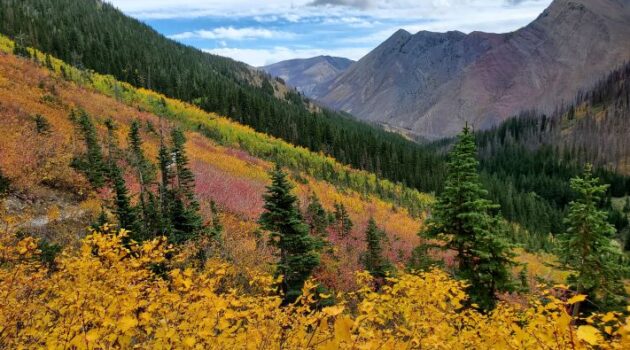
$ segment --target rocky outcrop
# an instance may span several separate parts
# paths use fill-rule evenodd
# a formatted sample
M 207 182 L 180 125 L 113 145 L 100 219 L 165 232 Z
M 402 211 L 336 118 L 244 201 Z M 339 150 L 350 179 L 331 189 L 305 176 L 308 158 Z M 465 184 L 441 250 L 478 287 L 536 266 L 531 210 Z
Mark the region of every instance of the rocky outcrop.
M 430 139 L 454 135 L 467 122 L 478 129 L 487 128 L 523 110 L 529 109 L 550 110 L 564 101 L 569 101 L 580 89 L 589 85 L 630 59 L 630 0 L 555 0 L 534 22 L 512 33 L 496 34 L 477 32 L 466 34 L 459 32 L 435 33 L 423 31 L 413 35 L 402 29 L 331 82 L 326 89 L 315 90 L 313 97 L 334 108 L 346 111 L 362 119 L 380 123 L 392 128 Z

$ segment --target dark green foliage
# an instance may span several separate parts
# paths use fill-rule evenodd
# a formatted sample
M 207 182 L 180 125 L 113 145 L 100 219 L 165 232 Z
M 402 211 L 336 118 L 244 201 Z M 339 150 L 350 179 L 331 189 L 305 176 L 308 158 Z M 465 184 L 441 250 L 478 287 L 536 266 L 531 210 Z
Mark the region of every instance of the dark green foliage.
M 83 172 L 94 188 L 101 188 L 105 183 L 106 167 L 103 158 L 102 150 L 100 145 L 95 127 L 90 117 L 83 111 L 79 111 L 77 121 L 78 125 L 86 146 L 86 154 L 83 155 L 74 159 L 72 165 L 78 170 Z M 71 119 L 76 117 L 74 110 L 71 114 Z
M 407 266 L 408 270 L 414 272 L 418 271 L 422 272 L 426 272 L 430 270 L 435 267 L 442 267 L 443 263 L 441 260 L 435 259 L 430 255 L 431 250 L 436 248 L 429 244 L 423 243 L 413 249 L 409 262 L 408 262 Z
M 467 126 L 463 131 L 450 154 L 448 166 L 448 175 L 443 192 L 439 195 L 431 216 L 428 220 L 426 229 L 423 233 L 424 238 L 437 239 L 444 243 L 441 248 L 455 251 L 458 265 L 456 276 L 471 282 L 467 289 L 472 301 L 485 310 L 493 309 L 496 301 L 495 292 L 512 290 L 510 268 L 513 264 L 511 248 L 504 236 L 503 224 L 498 212 L 499 206 L 486 199 L 487 191 L 483 188 L 478 171 L 477 153 L 474 136 Z
M 519 272 L 518 276 L 520 285 L 519 288 L 522 293 L 525 293 L 529 291 L 529 275 L 527 267 L 528 266 L 524 266 Z
M 51 132 L 51 128 L 50 124 L 47 119 L 43 116 L 39 114 L 36 114 L 34 118 L 36 130 L 37 133 L 41 135 L 45 135 L 50 133 Z
M 313 193 L 309 198 L 309 204 L 306 211 L 305 219 L 309 226 L 311 235 L 318 238 L 323 239 L 327 239 L 327 228 L 329 223 L 328 218 L 328 214 L 321 204 L 318 197 Z
M 345 207 L 342 203 L 335 203 L 334 218 L 335 226 L 337 230 L 337 234 L 343 237 L 347 237 L 351 232 L 354 225 L 350 218 L 348 213 Z
M 130 231 L 129 237 L 136 241 L 140 241 L 144 239 L 142 226 L 138 217 L 136 208 L 132 206 L 130 200 L 127 188 L 123 177 L 122 170 L 112 161 L 110 172 L 110 180 L 115 193 L 115 212 L 120 228 Z
M 286 173 L 277 164 L 271 174 L 272 182 L 267 188 L 267 192 L 264 196 L 265 204 L 264 211 L 259 220 L 261 228 L 269 232 L 270 243 L 279 250 L 279 259 L 276 265 L 276 274 L 283 276 L 280 288 L 284 295 L 283 300 L 284 304 L 292 303 L 300 296 L 304 283 L 311 275 L 313 271 L 319 264 L 318 245 L 316 240 L 308 234 L 308 226 L 304 223 L 297 206 L 297 199 L 291 192 L 293 186 L 289 183 Z
M 365 270 L 369 272 L 374 277 L 378 284 L 377 285 L 384 282 L 384 278 L 392 271 L 392 266 L 391 264 L 384 255 L 383 242 L 385 240 L 386 236 L 385 232 L 378 228 L 374 219 L 370 218 L 365 234 L 365 240 L 367 244 L 367 250 L 362 257 L 361 261 Z
M 55 260 L 57 255 L 61 252 L 62 248 L 59 244 L 52 244 L 42 239 L 38 241 L 38 250 L 40 251 L 39 258 L 43 265 L 47 267 L 50 272 L 56 271 L 57 267 Z
M 9 179 L 5 177 L 2 171 L 2 169 L 0 169 L 0 197 L 8 192 L 10 188 L 10 183 Z
M 151 184 L 155 179 L 155 167 L 146 157 L 142 148 L 143 142 L 140 133 L 140 121 L 135 120 L 131 123 L 129 135 L 129 163 L 136 168 L 141 185 Z
M 101 208 L 101 211 L 95 222 L 90 226 L 93 230 L 98 231 L 104 225 L 108 223 L 108 218 L 104 208 Z
M 25 36 L 21 33 L 15 36 L 15 45 L 13 51 L 14 55 L 30 59 L 31 58 L 31 54 L 30 52 L 27 48 L 25 44 Z
M 625 202 L 623 209 L 623 213 L 628 214 L 626 215 L 630 214 L 630 196 L 627 196 Z
M 45 67 L 50 70 L 54 70 L 54 68 L 50 54 L 46 53 L 45 58 Z
M 188 166 L 188 159 L 184 148 L 186 140 L 184 134 L 178 129 L 173 129 L 171 137 L 173 145 L 170 153 L 174 160 L 175 168 L 173 186 L 171 190 L 172 198 L 172 202 L 170 206 L 171 212 L 171 222 L 173 230 L 170 237 L 173 242 L 182 242 L 194 238 L 200 233 L 203 228 L 203 222 L 199 212 L 199 205 L 195 198 L 194 190 L 195 188 L 195 182 L 194 175 Z
M 158 159 L 161 177 L 159 187 L 159 200 L 154 199 L 153 210 L 159 218 L 156 222 L 158 225 L 158 235 L 168 235 L 172 231 L 171 222 L 172 203 L 174 194 L 171 188 L 173 177 L 174 176 L 171 171 L 171 166 L 173 162 L 171 154 L 167 146 L 165 145 L 164 140 L 161 140 Z
M 223 241 L 223 233 L 224 229 L 221 223 L 219 215 L 219 211 L 215 202 L 211 200 L 211 206 L 210 204 L 211 212 L 211 220 L 210 227 L 208 231 L 209 236 L 214 240 L 220 243 L 224 242 Z
M 624 274 L 628 271 L 627 262 L 618 244 L 614 241 L 615 229 L 607 220 L 607 213 L 599 208 L 609 185 L 602 185 L 597 177 L 593 177 L 591 165 L 587 165 L 583 174 L 571 180 L 571 187 L 578 198 L 570 203 L 568 215 L 565 220 L 567 230 L 560 240 L 558 255 L 563 267 L 571 271 L 569 281 L 575 288 L 577 293 L 588 294 L 591 300 L 601 299 L 600 305 L 623 305 L 625 294 L 623 283 Z M 579 304 L 574 308 L 574 314 L 578 314 Z

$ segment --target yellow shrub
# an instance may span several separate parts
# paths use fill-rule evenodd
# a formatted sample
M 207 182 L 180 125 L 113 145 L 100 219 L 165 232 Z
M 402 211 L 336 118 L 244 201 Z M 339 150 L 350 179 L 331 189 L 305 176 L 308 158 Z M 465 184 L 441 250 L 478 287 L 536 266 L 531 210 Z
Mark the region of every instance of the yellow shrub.
M 319 310 L 309 307 L 317 297 L 331 299 L 331 295 L 314 295 L 315 283 L 308 283 L 297 305 L 280 308 L 280 298 L 275 295 L 272 276 L 251 272 L 246 276 L 228 263 L 210 260 L 203 269 L 175 268 L 179 256 L 162 238 L 140 244 L 122 244 L 128 234 L 124 231 L 116 233 L 107 226 L 83 239 L 82 247 L 76 252 L 64 252 L 57 260 L 58 271 L 47 272 L 37 260 L 37 242 L 31 238 L 20 240 L 5 231 L 0 238 L 0 344 L 0 348 L 66 348 L 89 349 L 114 348 L 281 349 L 477 349 L 600 348 L 621 349 L 628 345 L 630 325 L 617 314 L 595 315 L 588 320 L 594 325 L 574 327 L 566 306 L 580 297 L 564 302 L 547 294 L 545 304 L 534 300 L 525 310 L 502 303 L 490 316 L 462 306 L 466 299 L 462 282 L 455 281 L 439 270 L 421 274 L 402 274 L 377 293 L 372 290 L 369 274 L 359 273 L 357 292 L 336 296 L 337 305 Z M 166 259 L 170 252 L 176 258 Z M 159 269 L 164 264 L 171 269 Z

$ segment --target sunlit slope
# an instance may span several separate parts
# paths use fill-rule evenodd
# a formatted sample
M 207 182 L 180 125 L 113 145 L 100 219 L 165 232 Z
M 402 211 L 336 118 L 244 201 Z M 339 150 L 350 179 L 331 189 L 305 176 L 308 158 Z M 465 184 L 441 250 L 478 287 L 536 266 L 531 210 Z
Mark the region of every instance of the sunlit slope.
M 334 259 L 325 260 L 319 276 L 333 286 L 342 286 L 351 283 L 351 272 L 359 268 L 358 257 L 364 249 L 363 232 L 369 217 L 373 216 L 388 233 L 388 253 L 393 261 L 403 262 L 416 244 L 422 210 L 431 201 L 431 197 L 390 182 L 379 180 L 372 174 L 342 166 L 333 159 L 291 145 L 178 101 L 167 99 L 151 91 L 135 89 L 112 78 L 77 70 L 53 58 L 54 72 L 45 68 L 46 56 L 38 54 L 40 64 L 9 54 L 13 44 L 3 37 L 0 62 L 0 169 L 9 179 L 16 194 L 10 197 L 9 210 L 14 214 L 20 214 L 20 224 L 53 241 L 66 244 L 76 242 L 77 230 L 93 222 L 102 207 L 111 207 L 112 192 L 92 190 L 84 177 L 70 166 L 72 159 L 84 150 L 83 142 L 69 116 L 72 110 L 85 109 L 97 126 L 101 143 L 107 138 L 105 121 L 110 118 L 115 122 L 116 141 L 121 149 L 126 149 L 130 122 L 138 119 L 143 126 L 142 132 L 147 156 L 155 162 L 161 133 L 175 126 L 187 129 L 187 149 L 196 178 L 196 191 L 204 213 L 208 215 L 211 200 L 217 202 L 222 212 L 222 221 L 226 228 L 226 249 L 236 264 L 266 268 L 271 254 L 257 243 L 256 221 L 262 209 L 262 195 L 268 182 L 267 172 L 273 160 L 279 161 L 291 170 L 301 204 L 306 207 L 310 195 L 317 195 L 326 209 L 332 211 L 336 202 L 346 207 L 355 225 L 350 236 L 342 238 L 331 232 Z M 49 133 L 37 134 L 35 115 L 42 115 L 50 125 Z M 137 196 L 139 185 L 128 169 L 126 179 L 132 194 Z

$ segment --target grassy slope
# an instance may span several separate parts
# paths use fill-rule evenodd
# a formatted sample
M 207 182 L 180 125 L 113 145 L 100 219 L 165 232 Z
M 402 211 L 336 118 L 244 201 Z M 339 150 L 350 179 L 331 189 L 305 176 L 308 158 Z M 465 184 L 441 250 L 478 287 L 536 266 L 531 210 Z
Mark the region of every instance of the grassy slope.
M 403 263 L 418 242 L 417 233 L 422 224 L 417 215 L 433 201 L 432 197 L 337 163 L 334 159 L 305 150 L 179 101 L 165 98 L 159 94 L 118 82 L 111 77 L 79 71 L 54 58 L 55 73 L 10 54 L 13 43 L 0 35 L 0 167 L 11 180 L 17 195 L 12 195 L 7 206 L 29 230 L 53 241 L 65 244 L 75 243 L 85 225 L 95 218 L 103 205 L 111 206 L 111 195 L 108 191 L 92 192 L 84 178 L 69 166 L 71 159 L 83 150 L 83 144 L 68 116 L 72 108 L 83 108 L 95 119 L 102 141 L 106 135 L 104 121 L 110 117 L 116 122 L 119 147 L 124 149 L 130 121 L 134 119 L 152 123 L 157 129 L 178 126 L 189 130 L 187 148 L 197 180 L 197 191 L 204 215 L 208 215 L 210 200 L 217 201 L 222 211 L 222 220 L 226 228 L 226 249 L 236 266 L 266 268 L 272 260 L 270 249 L 257 243 L 255 222 L 262 209 L 262 195 L 268 182 L 267 172 L 273 160 L 280 160 L 291 169 L 297 193 L 304 207 L 310 193 L 316 193 L 327 210 L 332 210 L 335 203 L 340 201 L 347 207 L 355 225 L 350 237 L 342 239 L 332 234 L 333 253 L 324 255 L 318 278 L 330 286 L 346 289 L 353 287 L 353 272 L 360 268 L 358 259 L 364 249 L 363 232 L 370 214 L 388 233 L 387 255 L 395 262 Z M 523 253 L 519 260 L 535 266 L 529 272 L 545 278 L 560 280 L 560 275 L 546 268 L 537 269 L 549 258 Z M 147 155 L 156 160 L 159 135 L 144 128 L 142 134 Z M 44 115 L 52 125 L 52 133 L 46 136 L 36 135 L 34 114 Z M 138 185 L 131 173 L 126 176 L 132 194 L 138 194 Z M 329 175 L 321 176 L 321 168 L 330 169 Z M 67 74 L 65 80 L 60 73 L 62 65 Z
M 64 80 L 59 73 L 61 62 L 55 61 L 57 74 L 31 62 L 6 53 L 0 54 L 0 167 L 11 180 L 17 195 L 11 196 L 9 206 L 13 213 L 21 213 L 29 231 L 34 231 L 51 240 L 66 244 L 76 241 L 78 231 L 93 220 L 103 205 L 111 205 L 111 193 L 107 191 L 93 192 L 83 177 L 69 166 L 72 157 L 83 151 L 83 144 L 68 116 L 72 108 L 83 108 L 95 119 L 101 140 L 106 138 L 105 120 L 110 117 L 116 122 L 118 145 L 125 150 L 130 122 L 135 118 L 167 129 L 175 125 L 189 129 L 187 148 L 197 180 L 197 194 L 207 215 L 211 199 L 216 201 L 223 212 L 227 248 L 235 263 L 244 266 L 263 266 L 271 259 L 269 250 L 256 244 L 255 222 L 262 209 L 262 195 L 268 182 L 267 173 L 272 163 L 256 156 L 269 154 L 268 159 L 283 158 L 292 170 L 300 200 L 304 204 L 311 193 L 317 193 L 326 209 L 332 210 L 335 202 L 341 202 L 348 208 L 355 225 L 352 235 L 346 239 L 333 237 L 336 259 L 331 256 L 323 259 L 327 262 L 319 276 L 333 285 L 343 287 L 351 283 L 351 272 L 359 267 L 358 258 L 363 248 L 362 233 L 369 215 L 373 215 L 388 233 L 390 257 L 395 261 L 403 261 L 417 242 L 420 221 L 410 215 L 408 210 L 395 204 L 396 196 L 413 195 L 423 207 L 432 198 L 381 180 L 379 186 L 390 188 L 391 192 L 382 199 L 354 190 L 378 180 L 372 175 L 337 164 L 333 159 L 311 153 L 177 101 L 166 99 L 168 111 L 161 111 L 165 119 L 150 112 L 162 97 L 152 92 L 136 89 L 124 84 L 114 83 L 110 77 L 91 75 L 92 83 L 79 84 Z M 340 179 L 348 177 L 352 181 L 335 186 L 309 175 L 309 169 L 328 163 Z M 160 135 L 146 130 L 141 133 L 146 142 L 145 149 L 150 159 L 156 159 Z M 52 132 L 48 135 L 37 135 L 33 117 L 36 113 L 45 116 L 51 125 Z M 132 194 L 137 194 L 138 186 L 132 174 L 126 174 Z M 112 83 L 124 90 L 117 99 L 105 95 L 109 92 L 114 95 Z M 10 48 L 10 41 L 3 40 L 2 45 L 5 52 Z M 80 72 L 74 71 L 74 79 L 80 80 Z

